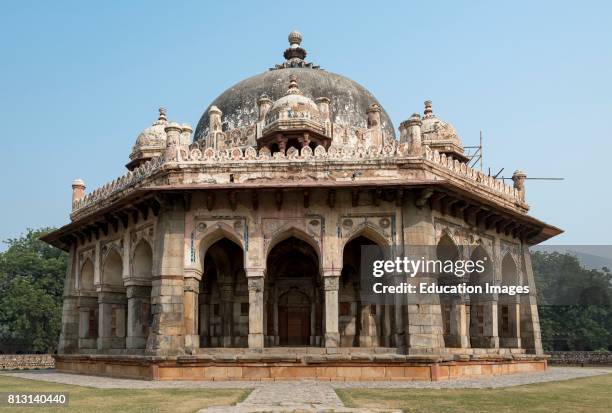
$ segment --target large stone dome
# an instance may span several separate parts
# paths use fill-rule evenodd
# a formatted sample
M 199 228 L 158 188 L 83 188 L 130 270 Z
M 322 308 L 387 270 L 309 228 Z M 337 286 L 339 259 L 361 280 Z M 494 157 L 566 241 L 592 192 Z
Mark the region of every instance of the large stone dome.
M 256 123 L 258 119 L 258 100 L 264 93 L 274 101 L 285 96 L 291 75 L 295 75 L 299 82 L 299 87 L 303 95 L 313 100 L 320 97 L 330 98 L 330 113 L 332 122 L 342 125 L 367 128 L 367 110 L 373 104 L 381 105 L 369 91 L 357 83 L 343 76 L 323 70 L 304 60 L 307 52 L 298 45 L 302 37 L 294 31 L 289 35 L 290 47 L 285 52 L 285 62 L 268 71 L 246 79 L 229 88 L 219 96 L 207 107 L 199 121 L 194 136 L 195 141 L 204 138 L 209 132 L 209 121 L 208 110 L 214 105 L 222 111 L 222 129 L 227 130 Z M 395 137 L 394 126 L 383 108 L 381 114 L 382 127 L 387 136 Z

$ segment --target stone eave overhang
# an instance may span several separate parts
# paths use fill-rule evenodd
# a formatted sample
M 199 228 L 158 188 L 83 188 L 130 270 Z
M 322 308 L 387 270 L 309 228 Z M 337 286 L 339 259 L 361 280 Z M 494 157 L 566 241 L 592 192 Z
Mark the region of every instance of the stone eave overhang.
M 141 187 L 109 204 L 89 214 L 84 215 L 40 239 L 64 250 L 69 250 L 70 239 L 74 239 L 75 235 L 89 230 L 103 231 L 104 225 L 112 225 L 113 221 L 119 221 L 121 216 L 137 209 L 137 205 L 151 206 L 155 215 L 160 203 L 156 199 L 156 193 L 188 193 L 196 191 L 222 191 L 226 192 L 245 191 L 264 191 L 322 189 L 332 190 L 345 189 L 358 189 L 363 191 L 385 189 L 415 190 L 417 197 L 430 189 L 432 199 L 442 196 L 468 204 L 470 208 L 477 208 L 503 218 L 507 222 L 517 222 L 531 230 L 531 235 L 525 238 L 526 243 L 533 245 L 542 242 L 563 232 L 562 230 L 516 210 L 492 201 L 487 197 L 466 189 L 454 181 L 445 179 L 421 180 L 396 180 L 364 180 L 356 181 L 350 180 L 296 181 L 281 181 L 222 183 L 214 183 L 151 185 Z M 433 207 L 432 202 L 428 203 Z M 127 209 L 128 211 L 118 212 Z
M 529 244 L 536 244 L 559 234 L 563 231 L 527 215 L 528 207 L 520 193 L 498 181 L 436 152 L 426 150 L 423 156 L 407 156 L 401 153 L 401 148 L 372 155 L 353 157 L 319 148 L 309 156 L 260 157 L 252 147 L 244 151 L 238 148 L 225 152 L 189 153 L 186 159 L 166 161 L 162 158 L 153 159 L 134 171 L 96 190 L 83 201 L 75 204 L 71 217 L 73 222 L 43 237 L 44 241 L 63 249 L 68 249 L 72 238 L 87 236 L 107 228 L 109 224 L 114 226 L 132 211 L 138 213 L 138 209 L 159 209 L 160 202 L 154 197 L 161 192 L 179 192 L 219 190 L 229 193 L 239 190 L 284 190 L 314 188 L 330 189 L 347 188 L 366 190 L 392 189 L 423 190 L 424 202 L 446 214 L 449 204 L 459 208 L 458 216 L 474 216 L 474 225 L 483 225 L 488 229 L 493 226 L 500 232 L 513 235 Z M 287 180 L 287 173 L 294 178 Z M 238 178 L 233 182 L 234 175 Z
M 84 215 L 61 227 L 41 237 L 41 240 L 65 251 L 69 251 L 71 242 L 76 238 L 80 238 L 77 233 L 87 232 L 93 235 L 100 232 L 104 232 L 104 227 L 118 225 L 122 218 L 113 214 L 115 211 L 128 209 L 133 212 L 137 211 L 142 208 L 143 214 L 147 214 L 151 206 L 155 215 L 160 204 L 154 199 L 154 192 L 148 191 L 143 188 L 137 188 L 136 190 L 122 197 L 111 203 L 88 214 Z M 144 208 L 147 208 L 146 213 Z

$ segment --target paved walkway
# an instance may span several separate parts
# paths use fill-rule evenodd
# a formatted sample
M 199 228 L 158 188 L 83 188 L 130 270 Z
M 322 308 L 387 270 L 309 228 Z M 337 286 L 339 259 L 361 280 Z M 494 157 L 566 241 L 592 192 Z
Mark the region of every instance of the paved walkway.
M 612 368 L 550 367 L 546 372 L 484 377 L 480 378 L 433 382 L 419 381 L 325 382 L 308 380 L 271 382 L 225 381 L 216 382 L 206 381 L 145 381 L 58 373 L 52 370 L 42 371 L 11 373 L 7 374 L 15 377 L 99 388 L 149 389 L 160 388 L 246 388 L 255 390 L 242 402 L 232 407 L 213 407 L 201 410 L 200 413 L 216 413 L 227 412 L 244 413 L 267 412 L 376 412 L 371 409 L 355 409 L 344 407 L 334 390 L 336 388 L 407 388 L 430 389 L 496 388 L 593 376 L 612 373 Z

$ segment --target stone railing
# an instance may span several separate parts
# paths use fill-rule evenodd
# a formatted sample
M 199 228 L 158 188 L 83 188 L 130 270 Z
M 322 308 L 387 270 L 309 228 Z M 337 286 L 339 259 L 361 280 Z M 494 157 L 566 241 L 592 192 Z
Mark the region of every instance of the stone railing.
M 605 365 L 612 366 L 612 352 L 594 351 L 553 351 L 546 353 L 550 355 L 549 363 L 557 365 Z
M 0 355 L 0 370 L 13 370 L 36 369 L 49 369 L 55 367 L 55 361 L 52 355 L 48 354 L 26 354 L 24 355 L 21 354 L 17 355 Z
M 438 152 L 429 150 L 429 147 L 426 147 L 425 154 L 425 159 L 439 165 L 452 172 L 454 175 L 463 177 L 482 185 L 507 198 L 519 200 L 520 196 L 519 191 L 512 186 L 508 186 L 501 180 L 484 174 L 480 171 L 472 168 L 467 165 Z
M 264 148 L 258 150 L 253 147 L 224 149 L 207 148 L 203 150 L 196 148 L 190 149 L 186 146 L 180 146 L 172 156 L 154 158 L 136 169 L 95 190 L 73 204 L 73 213 L 90 206 L 115 194 L 132 187 L 151 176 L 165 165 L 180 164 L 191 165 L 217 165 L 221 163 L 282 162 L 360 162 L 370 160 L 375 160 L 391 162 L 410 158 L 407 145 L 392 143 L 377 148 L 353 147 L 341 147 L 333 146 L 327 149 L 320 145 L 313 150 L 309 147 L 305 147 L 300 150 L 292 147 L 284 153 L 278 152 L 271 154 L 270 149 Z M 490 191 L 503 198 L 513 201 L 520 201 L 519 193 L 515 188 L 506 185 L 503 181 L 485 174 L 453 159 L 430 149 L 426 146 L 422 158 L 454 176 L 467 180 Z
M 132 171 L 129 171 L 124 175 L 96 189 L 79 200 L 74 202 L 72 206 L 72 211 L 75 212 L 81 209 L 94 204 L 99 201 L 108 198 L 114 194 L 124 190 L 131 186 L 134 186 L 157 171 L 164 161 L 162 157 L 154 158 Z

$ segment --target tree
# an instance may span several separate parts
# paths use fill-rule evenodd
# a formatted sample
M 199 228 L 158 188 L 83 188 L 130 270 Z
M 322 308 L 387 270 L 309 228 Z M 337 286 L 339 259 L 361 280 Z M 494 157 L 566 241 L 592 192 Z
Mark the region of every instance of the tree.
M 612 275 L 608 269 L 590 270 L 583 268 L 577 258 L 570 254 L 536 252 L 531 256 L 538 292 L 538 300 L 543 343 L 546 350 L 589 350 L 610 349 L 612 345 Z
M 51 227 L 37 230 L 29 229 L 23 237 L 6 240 L 8 249 L 0 254 L 0 343 L 5 347 L 17 349 L 24 352 L 51 352 L 55 350 L 58 341 L 61 322 L 61 311 L 63 287 L 67 261 L 66 253 L 39 240 L 41 236 L 51 231 Z

